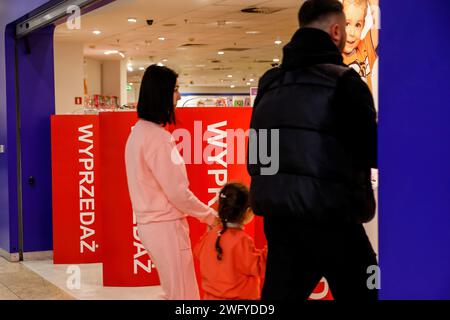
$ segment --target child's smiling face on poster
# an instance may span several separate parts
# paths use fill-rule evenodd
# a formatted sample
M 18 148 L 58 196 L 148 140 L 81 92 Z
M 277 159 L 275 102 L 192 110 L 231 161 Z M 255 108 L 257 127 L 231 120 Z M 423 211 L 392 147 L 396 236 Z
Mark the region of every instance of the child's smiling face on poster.
M 366 8 L 364 6 L 360 6 L 352 4 L 345 6 L 344 10 L 346 17 L 346 26 L 347 38 L 346 45 L 344 51 L 347 55 L 348 54 L 352 53 L 358 46 L 361 39 L 361 35 L 365 25 Z

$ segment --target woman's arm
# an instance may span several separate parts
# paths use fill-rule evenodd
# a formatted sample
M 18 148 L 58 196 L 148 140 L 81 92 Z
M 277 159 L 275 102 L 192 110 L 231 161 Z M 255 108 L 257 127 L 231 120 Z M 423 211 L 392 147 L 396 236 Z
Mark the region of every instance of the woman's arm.
M 147 164 L 169 200 L 178 210 L 187 215 L 192 216 L 209 225 L 215 224 L 217 216 L 215 210 L 210 208 L 199 200 L 189 189 L 189 183 L 185 166 L 181 156 L 176 148 L 175 144 L 167 142 L 163 142 L 155 152 L 151 153 L 149 152 L 145 154 L 145 159 Z

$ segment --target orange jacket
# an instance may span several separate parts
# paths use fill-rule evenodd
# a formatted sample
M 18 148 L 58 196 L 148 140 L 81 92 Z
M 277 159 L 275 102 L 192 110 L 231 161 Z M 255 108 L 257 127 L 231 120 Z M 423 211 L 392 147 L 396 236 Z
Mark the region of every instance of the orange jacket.
M 267 247 L 262 250 L 256 249 L 252 238 L 243 230 L 234 228 L 228 228 L 221 238 L 220 245 L 223 250 L 223 256 L 221 262 L 217 258 L 217 253 L 215 249 L 215 245 L 221 226 L 217 226 L 204 235 L 194 249 L 194 255 L 200 262 L 200 266 L 202 282 L 202 286 L 205 292 L 204 299 L 259 300 L 261 296 L 260 287 L 264 278 L 267 255 Z

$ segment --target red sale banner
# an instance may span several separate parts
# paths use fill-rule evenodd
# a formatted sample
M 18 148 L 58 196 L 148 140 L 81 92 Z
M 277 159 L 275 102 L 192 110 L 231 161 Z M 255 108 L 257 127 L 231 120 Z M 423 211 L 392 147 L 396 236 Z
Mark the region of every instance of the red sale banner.
M 137 118 L 135 113 L 102 113 L 100 117 L 101 145 L 101 156 L 102 162 L 100 175 L 102 183 L 101 196 L 102 209 L 106 213 L 103 226 L 105 243 L 103 261 L 104 286 L 133 286 L 156 285 L 155 268 L 139 240 L 133 216 L 127 186 L 124 158 L 124 152 L 127 139 Z M 191 189 L 198 198 L 212 207 L 217 207 L 217 194 L 227 182 L 234 181 L 249 184 L 249 177 L 246 171 L 246 140 L 244 128 L 248 127 L 250 121 L 251 109 L 219 109 L 215 108 L 189 109 L 177 110 L 177 125 L 170 129 L 185 160 Z M 206 231 L 206 226 L 193 218 L 189 218 L 191 243 L 193 247 Z M 251 235 L 255 237 L 255 223 L 251 223 L 246 229 Z M 243 136 L 234 136 L 233 132 L 238 128 Z M 228 154 L 239 156 L 241 159 L 232 159 Z M 197 275 L 200 282 L 200 273 L 197 265 Z M 265 240 L 260 236 L 260 243 Z M 235 148 L 234 143 L 241 149 Z
M 159 280 L 157 272 L 148 254 L 139 238 L 134 214 L 132 208 L 128 190 L 124 156 L 126 141 L 137 119 L 136 113 L 128 112 L 124 113 L 100 113 L 100 121 L 101 143 L 102 147 L 100 152 L 101 160 L 100 176 L 102 183 L 100 194 L 102 209 L 104 213 L 103 228 L 104 245 L 103 252 L 103 286 L 129 287 L 138 286 L 150 286 L 159 285 Z
M 53 223 L 54 264 L 101 263 L 102 243 L 102 228 L 100 206 L 98 198 L 99 186 L 98 172 L 99 164 L 99 125 L 97 116 L 55 116 L 51 117 L 52 145 Z
M 252 108 L 185 108 L 177 110 L 177 124 L 169 129 L 177 144 L 178 149 L 182 155 L 185 162 L 190 183 L 190 188 L 201 201 L 216 209 L 218 204 L 218 194 L 225 184 L 229 182 L 238 182 L 249 186 L 250 180 L 246 167 L 246 159 L 248 139 L 248 130 Z M 195 219 L 189 217 L 192 247 L 194 247 L 200 238 L 206 231 L 206 226 Z M 254 239 L 258 233 L 258 243 L 261 247 L 265 245 L 261 227 L 260 232 L 255 232 L 256 223 L 262 227 L 261 218 L 256 217 L 255 221 L 246 226 L 246 230 Z M 199 263 L 195 260 L 197 279 L 201 287 Z

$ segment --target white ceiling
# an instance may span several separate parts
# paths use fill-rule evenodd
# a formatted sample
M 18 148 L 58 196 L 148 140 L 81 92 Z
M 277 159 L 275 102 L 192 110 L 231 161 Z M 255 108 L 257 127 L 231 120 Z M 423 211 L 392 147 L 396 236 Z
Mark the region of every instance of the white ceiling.
M 247 82 L 252 78 L 256 81 L 270 67 L 274 58 L 282 59 L 282 48 L 289 40 L 298 27 L 297 16 L 298 10 L 303 0 L 272 0 L 268 1 L 228 0 L 117 0 L 82 17 L 80 30 L 70 30 L 63 24 L 57 27 L 55 34 L 55 41 L 73 42 L 82 42 L 85 46 L 85 56 L 99 60 L 122 59 L 119 55 L 105 56 L 105 50 L 118 50 L 124 53 L 126 61 L 131 62 L 135 71 L 128 74 L 128 81 L 139 82 L 143 73 L 139 68 L 148 66 L 153 63 L 161 62 L 177 71 L 180 75 L 179 81 L 182 86 L 247 86 Z M 249 7 L 258 7 L 276 9 L 283 9 L 271 14 L 251 13 L 242 13 L 241 10 Z M 221 49 L 247 49 L 242 51 L 225 51 L 225 55 L 217 55 Z M 127 18 L 136 18 L 138 23 L 129 23 Z M 146 19 L 154 20 L 153 25 L 147 26 Z M 101 35 L 93 35 L 93 30 L 101 30 Z M 277 45 L 273 42 L 278 38 L 283 44 Z M 249 34 L 248 31 L 258 31 L 258 34 Z M 157 39 L 164 36 L 164 42 Z M 183 46 L 195 44 L 200 46 Z

